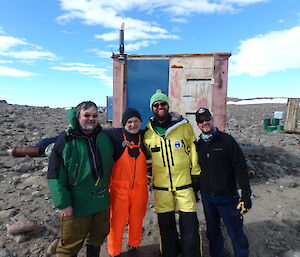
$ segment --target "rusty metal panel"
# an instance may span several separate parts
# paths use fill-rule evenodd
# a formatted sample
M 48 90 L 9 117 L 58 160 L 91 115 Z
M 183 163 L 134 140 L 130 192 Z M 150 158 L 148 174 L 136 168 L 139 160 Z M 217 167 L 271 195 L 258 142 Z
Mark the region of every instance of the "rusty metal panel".
M 228 73 L 228 59 L 231 55 L 227 53 L 214 53 L 214 83 L 213 90 L 212 105 L 212 109 L 214 117 L 214 125 L 224 132 L 226 121 L 226 105 L 227 95 Z
M 214 60 L 213 56 L 189 56 L 187 57 L 178 57 L 170 58 L 169 92 L 170 110 L 177 112 L 187 118 L 191 123 L 194 129 L 195 134 L 199 134 L 199 130 L 195 121 L 194 113 L 195 113 L 201 105 L 212 109 L 212 100 L 214 77 L 213 78 L 214 70 Z
M 299 133 L 300 131 L 300 98 L 289 98 L 288 101 L 287 106 L 288 104 L 287 110 L 287 114 L 285 123 L 284 127 L 284 131 L 289 132 L 295 132 Z
M 118 60 L 118 55 L 114 55 L 113 57 L 112 55 L 113 61 L 113 111 L 112 109 L 113 116 L 113 120 L 112 125 L 115 127 L 122 127 L 122 122 L 121 124 L 122 116 L 126 106 L 126 80 L 125 82 L 126 74 L 126 64 L 121 64 Z

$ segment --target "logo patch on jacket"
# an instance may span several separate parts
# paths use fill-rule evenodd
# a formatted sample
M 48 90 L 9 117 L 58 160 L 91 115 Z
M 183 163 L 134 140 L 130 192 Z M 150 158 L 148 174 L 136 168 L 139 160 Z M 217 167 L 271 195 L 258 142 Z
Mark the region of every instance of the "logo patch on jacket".
M 213 148 L 214 151 L 222 151 L 223 149 L 219 147 L 220 148 Z
M 174 143 L 174 147 L 177 149 L 179 149 L 181 147 L 181 143 L 179 141 L 175 141 Z

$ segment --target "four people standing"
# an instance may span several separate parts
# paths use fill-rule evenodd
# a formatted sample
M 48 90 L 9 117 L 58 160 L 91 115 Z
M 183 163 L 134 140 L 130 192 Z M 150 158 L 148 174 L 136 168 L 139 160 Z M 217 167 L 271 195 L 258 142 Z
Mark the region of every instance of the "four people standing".
M 220 227 L 220 218 L 222 218 L 231 237 L 236 257 L 247 257 L 249 253 L 248 241 L 243 231 L 242 213 L 247 212 L 251 207 L 251 193 L 247 171 L 246 161 L 240 148 L 232 136 L 220 131 L 213 126 L 212 116 L 208 109 L 200 108 L 196 114 L 196 121 L 201 131 L 200 138 L 197 143 L 190 123 L 182 117 L 173 117 L 169 111 L 169 100 L 165 94 L 158 92 L 150 98 L 150 108 L 154 115 L 149 122 L 143 139 L 140 129 L 141 117 L 137 110 L 130 108 L 125 110 L 122 120 L 123 128 L 111 128 L 103 132 L 98 122 L 98 107 L 92 102 L 83 102 L 67 112 L 71 127 L 60 136 L 56 143 L 49 160 L 48 177 L 49 188 L 54 204 L 58 208 L 62 218 L 62 235 L 57 248 L 58 257 L 75 257 L 85 241 L 87 242 L 87 257 L 99 257 L 100 247 L 108 233 L 108 251 L 111 256 L 119 256 L 122 249 L 122 240 L 125 226 L 128 221 L 128 243 L 130 251 L 136 253 L 136 248 L 141 242 L 143 220 L 145 215 L 148 198 L 146 152 L 152 159 L 154 197 L 161 239 L 161 252 L 163 257 L 197 257 L 201 257 L 199 226 L 196 210 L 196 192 L 200 190 L 207 224 L 207 235 L 210 245 L 210 253 L 212 257 L 223 257 L 223 238 Z M 178 210 L 180 237 L 177 230 L 175 214 Z M 242 196 L 240 200 L 237 190 L 236 181 L 242 190 Z M 109 200 L 110 192 L 111 204 Z

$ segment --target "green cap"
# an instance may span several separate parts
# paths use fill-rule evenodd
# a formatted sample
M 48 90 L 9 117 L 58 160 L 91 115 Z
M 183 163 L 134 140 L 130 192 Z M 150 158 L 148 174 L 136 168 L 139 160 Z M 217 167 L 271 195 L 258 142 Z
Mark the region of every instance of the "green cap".
M 169 101 L 168 96 L 161 92 L 156 92 L 155 95 L 154 93 L 150 99 L 150 109 L 152 112 L 152 105 L 157 101 L 163 101 L 167 103 L 169 106 Z

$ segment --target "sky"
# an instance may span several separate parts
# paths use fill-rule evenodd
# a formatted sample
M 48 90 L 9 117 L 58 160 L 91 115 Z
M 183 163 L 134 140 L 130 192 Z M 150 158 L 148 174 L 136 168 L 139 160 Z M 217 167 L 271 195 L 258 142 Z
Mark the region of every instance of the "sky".
M 189 54 L 223 52 L 230 52 L 228 86 L 228 96 L 240 98 L 267 97 L 300 97 L 300 0 L 294 0 L 128 0 L 0 0 L 0 99 L 12 104 L 57 107 L 76 106 L 80 101 L 91 100 L 101 106 L 106 106 L 106 96 L 112 96 L 112 53 L 118 53 L 119 45 L 119 30 L 123 21 L 125 25 L 125 54 Z

